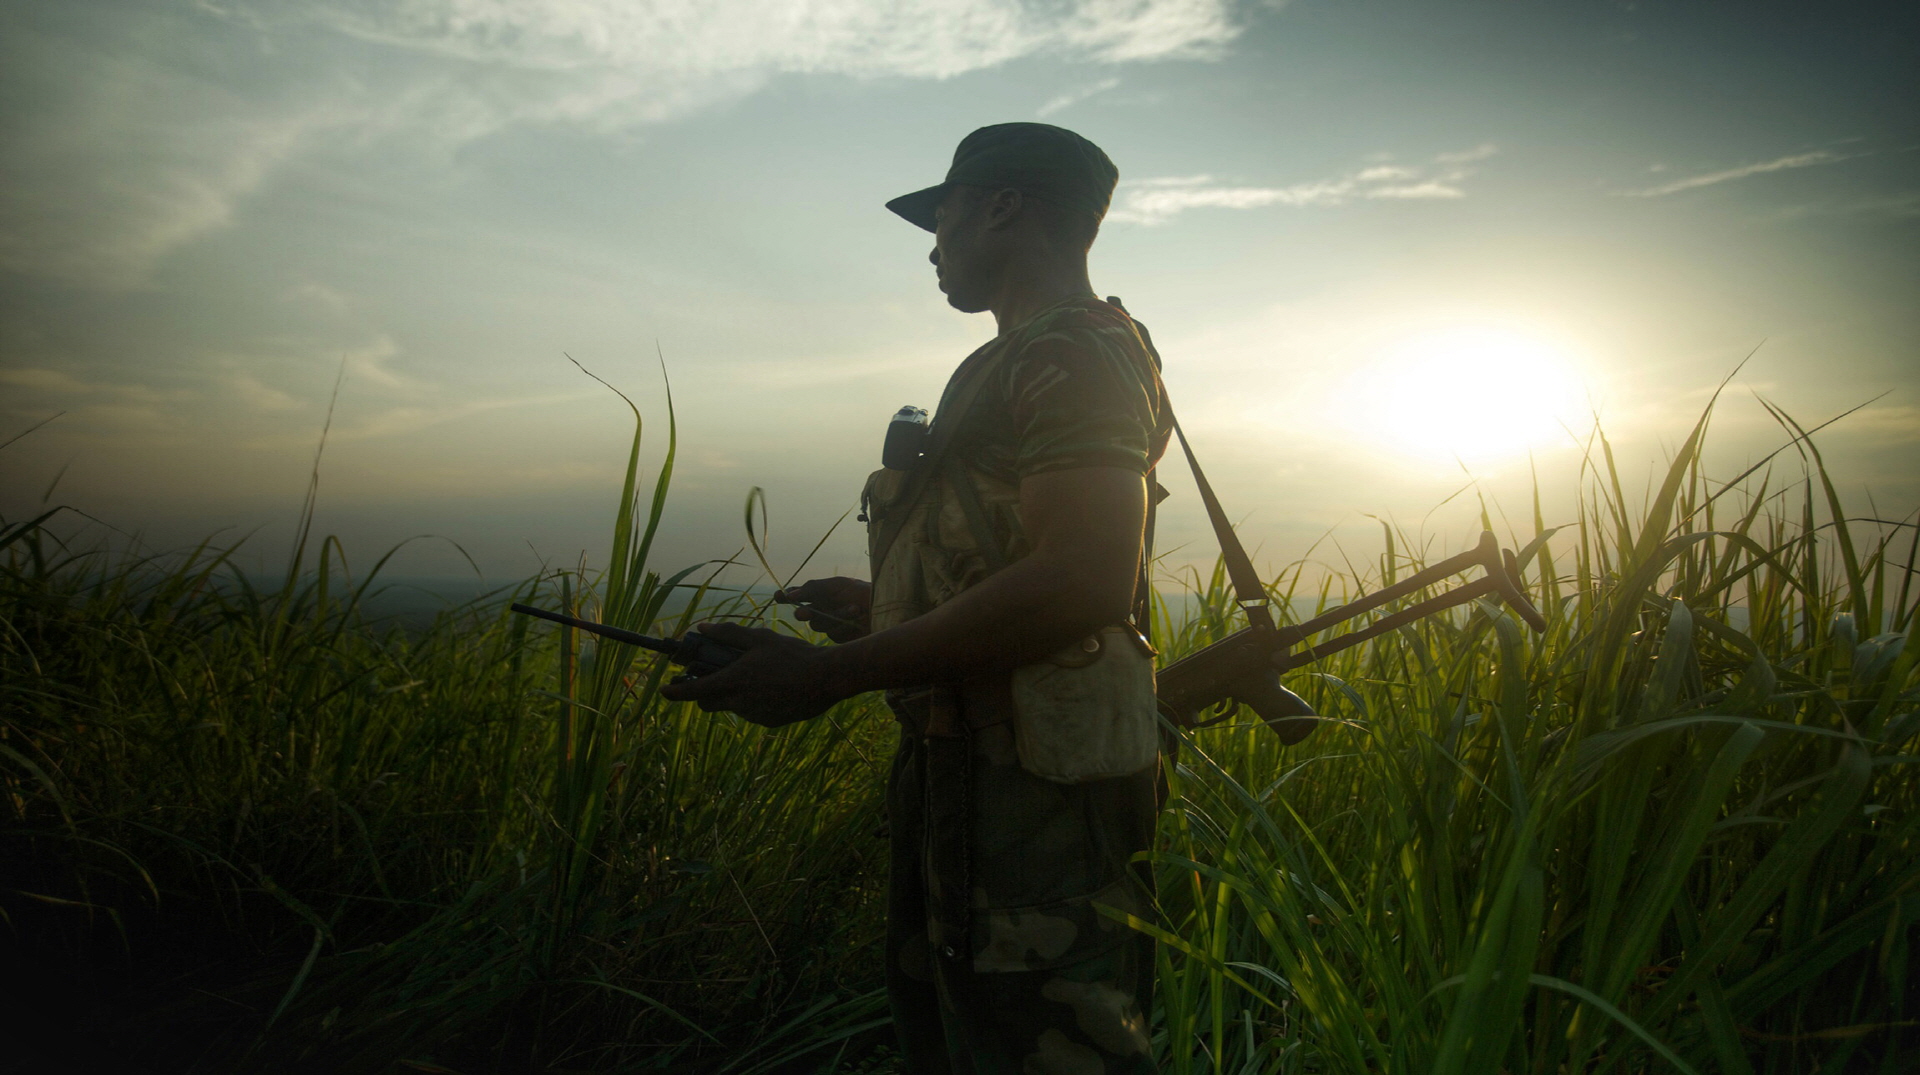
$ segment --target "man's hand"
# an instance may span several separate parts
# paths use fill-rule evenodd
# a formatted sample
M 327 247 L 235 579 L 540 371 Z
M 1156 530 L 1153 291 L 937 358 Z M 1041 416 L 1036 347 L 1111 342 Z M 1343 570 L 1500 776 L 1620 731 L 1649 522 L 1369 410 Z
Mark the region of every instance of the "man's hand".
M 742 656 L 719 670 L 698 678 L 661 687 L 662 696 L 675 701 L 694 701 L 704 711 L 731 711 L 751 722 L 769 727 L 777 727 L 815 717 L 841 698 L 829 683 L 827 650 L 770 630 L 720 623 L 703 623 L 694 628 L 713 640 L 742 651 Z
M 1008 669 L 1043 658 L 1128 615 L 1139 564 L 1146 499 L 1142 474 L 1124 467 L 1089 467 L 1043 472 L 1021 481 L 1019 510 L 1033 551 L 939 606 L 900 625 L 817 651 L 828 656 L 833 698 L 873 690 L 963 679 L 989 670 Z M 852 580 L 819 580 L 829 594 L 868 588 Z M 800 586 L 792 595 L 803 597 L 815 592 Z
M 775 592 L 776 602 L 797 604 L 794 617 L 839 644 L 863 637 L 869 632 L 872 588 L 868 581 L 844 577 L 808 580 L 798 587 Z
M 745 653 L 718 673 L 662 689 L 668 699 L 696 701 L 706 710 L 731 710 L 756 723 L 773 727 L 813 717 L 838 700 L 864 691 L 947 681 L 1038 660 L 1128 614 L 1139 561 L 1146 499 L 1142 474 L 1122 467 L 1092 467 L 1044 472 L 1022 480 L 1019 509 L 1034 551 L 933 610 L 879 634 L 867 634 L 872 587 L 856 579 L 819 579 L 780 594 L 778 599 L 813 604 L 798 617 L 844 645 L 822 648 L 770 631 L 723 624 L 702 624 L 701 632 Z

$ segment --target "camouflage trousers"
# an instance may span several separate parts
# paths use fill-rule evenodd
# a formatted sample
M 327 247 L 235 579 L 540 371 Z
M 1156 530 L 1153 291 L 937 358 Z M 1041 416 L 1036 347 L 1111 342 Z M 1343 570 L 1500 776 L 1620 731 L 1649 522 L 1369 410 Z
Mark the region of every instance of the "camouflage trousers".
M 1152 939 L 1097 911 L 1096 903 L 1151 919 L 1152 872 L 1129 859 L 1151 846 L 1158 806 L 1156 766 L 1122 777 L 1065 786 L 1031 775 L 1018 764 L 1009 721 L 994 719 L 1001 706 L 969 696 L 966 720 L 928 722 L 925 699 L 890 698 L 903 726 L 887 792 L 892 854 L 889 879 L 887 983 L 895 1028 L 911 1075 L 1142 1075 L 1153 1070 L 1147 1031 L 1154 967 Z

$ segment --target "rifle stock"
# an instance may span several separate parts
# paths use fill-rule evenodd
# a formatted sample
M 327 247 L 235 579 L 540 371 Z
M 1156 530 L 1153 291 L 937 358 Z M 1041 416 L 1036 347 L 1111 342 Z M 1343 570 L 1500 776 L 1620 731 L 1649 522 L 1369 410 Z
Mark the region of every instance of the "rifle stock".
M 1289 746 L 1305 738 L 1319 723 L 1309 704 L 1277 682 L 1281 672 L 1297 668 L 1432 614 L 1483 596 L 1496 595 L 1536 632 L 1544 632 L 1547 623 L 1524 593 L 1513 554 L 1501 548 L 1492 532 L 1484 532 L 1476 548 L 1435 565 L 1404 580 L 1297 625 L 1276 628 L 1259 622 L 1164 667 L 1158 674 L 1156 690 L 1161 709 L 1174 724 L 1191 729 L 1225 718 L 1203 719 L 1201 715 L 1228 702 L 1247 706 Z M 1304 647 L 1307 638 L 1476 566 L 1486 570 L 1483 577 L 1320 643 Z

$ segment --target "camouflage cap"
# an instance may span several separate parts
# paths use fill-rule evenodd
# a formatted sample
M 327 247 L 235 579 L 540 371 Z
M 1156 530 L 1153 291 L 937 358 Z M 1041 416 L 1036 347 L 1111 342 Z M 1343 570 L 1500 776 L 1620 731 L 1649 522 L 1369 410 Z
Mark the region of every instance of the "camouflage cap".
M 951 185 L 958 184 L 998 189 L 1009 187 L 1101 220 L 1107 210 L 1118 176 L 1116 167 L 1099 147 L 1072 131 L 1042 123 L 1013 122 L 979 128 L 960 142 L 943 183 L 892 199 L 885 207 L 926 231 L 935 231 L 935 210 Z

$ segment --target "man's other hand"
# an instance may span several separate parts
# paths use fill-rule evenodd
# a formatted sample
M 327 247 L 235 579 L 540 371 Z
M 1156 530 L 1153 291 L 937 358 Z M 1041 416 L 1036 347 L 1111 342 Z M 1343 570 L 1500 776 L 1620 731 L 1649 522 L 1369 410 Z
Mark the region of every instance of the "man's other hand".
M 849 642 L 869 633 L 872 587 L 868 581 L 846 577 L 832 577 L 807 581 L 798 587 L 775 592 L 775 601 L 796 604 L 795 618 L 837 643 Z
M 722 623 L 702 623 L 694 629 L 714 640 L 743 652 L 738 659 L 709 675 L 661 687 L 662 696 L 674 701 L 693 701 L 705 712 L 731 711 L 751 722 L 768 727 L 777 727 L 815 717 L 841 698 L 828 683 L 828 653 L 820 647 L 769 630 Z

